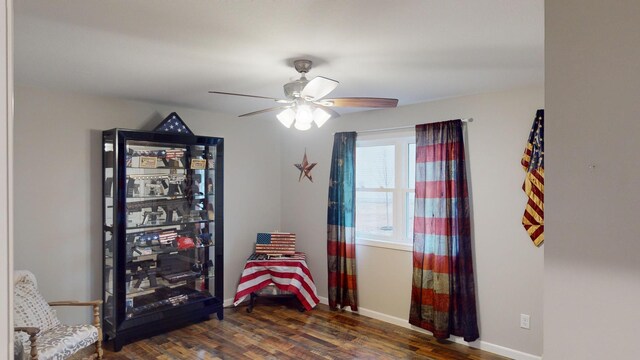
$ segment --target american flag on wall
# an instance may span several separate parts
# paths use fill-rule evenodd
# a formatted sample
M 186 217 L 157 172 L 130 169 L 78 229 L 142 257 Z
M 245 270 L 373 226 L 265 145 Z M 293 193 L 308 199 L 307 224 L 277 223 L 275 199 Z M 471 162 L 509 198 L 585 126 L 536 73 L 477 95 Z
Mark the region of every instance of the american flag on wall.
M 544 110 L 538 110 L 532 127 L 524 154 L 521 161 L 523 167 L 527 174 L 523 186 L 523 190 L 528 197 L 527 203 L 524 214 L 522 218 L 522 223 L 534 244 L 539 247 L 544 241 L 544 131 L 543 127 L 544 121 Z
M 154 130 L 158 132 L 169 132 L 182 134 L 193 135 L 193 133 L 179 116 L 176 112 L 173 112 L 163 120 Z
M 295 250 L 296 234 L 290 233 L 272 232 L 274 233 L 258 233 L 255 248 L 255 254 L 281 255 L 295 255 Z

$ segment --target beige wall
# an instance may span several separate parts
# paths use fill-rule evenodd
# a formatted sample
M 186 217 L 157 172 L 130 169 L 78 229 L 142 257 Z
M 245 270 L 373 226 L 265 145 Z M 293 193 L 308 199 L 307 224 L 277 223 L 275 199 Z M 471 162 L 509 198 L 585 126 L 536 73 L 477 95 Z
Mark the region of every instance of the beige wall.
M 567 1 L 546 1 L 546 141 L 546 173 L 550 174 L 546 189 L 546 200 L 545 298 L 544 358 L 549 360 L 594 359 L 638 359 L 640 355 L 636 341 L 640 320 L 638 305 L 640 301 L 640 240 L 638 233 L 640 159 L 637 155 L 640 133 L 640 2 L 636 0 L 601 1 L 597 0 Z
M 536 110 L 544 107 L 544 92 L 541 86 L 500 93 L 463 97 L 385 110 L 347 115 L 329 121 L 323 128 L 305 132 L 283 129 L 282 166 L 282 230 L 297 232 L 299 248 L 308 253 L 308 262 L 321 296 L 327 296 L 326 247 L 326 214 L 330 157 L 334 132 L 384 128 L 460 118 L 473 117 L 475 121 L 467 126 L 473 213 L 474 253 L 476 267 L 481 341 L 539 356 L 542 352 L 543 248 L 534 247 L 520 224 L 526 198 L 521 189 L 524 175 L 519 162 Z M 407 319 L 410 299 L 411 253 L 358 245 L 357 252 L 360 307 L 390 316 Z M 314 182 L 304 181 L 298 183 L 298 171 L 292 164 L 301 162 L 305 147 L 310 161 L 319 163 L 312 171 Z M 519 329 L 519 313 L 531 314 L 531 330 Z
M 0 3 L 0 134 L 0 188 L 0 236 L 0 325 L 0 358 L 10 358 L 13 350 L 9 339 L 13 339 L 12 294 L 12 280 L 13 260 L 11 236 L 12 230 L 11 222 L 12 210 L 12 195 L 10 178 L 12 162 L 11 151 L 13 118 L 12 113 L 13 82 L 12 56 L 12 35 L 11 25 L 12 1 L 2 1 Z
M 19 86 L 16 90 L 15 155 L 15 269 L 30 269 L 36 274 L 42 294 L 49 300 L 101 298 L 101 131 L 116 127 L 135 129 L 152 128 L 172 111 L 176 111 L 196 134 L 225 137 L 225 219 L 225 274 L 224 299 L 232 298 L 246 257 L 251 254 L 256 232 L 277 227 L 280 222 L 279 136 L 272 123 L 250 119 L 239 120 L 235 117 L 174 107 L 52 91 Z M 74 321 L 90 314 L 77 315 L 64 312 L 62 317 Z
M 19 86 L 16 93 L 16 152 L 15 267 L 32 269 L 38 277 L 44 294 L 48 299 L 100 298 L 100 150 L 100 131 L 114 127 L 150 128 L 171 111 L 177 111 L 197 134 L 225 136 L 225 299 L 232 297 L 246 256 L 251 253 L 257 231 L 286 230 L 298 233 L 298 248 L 309 255 L 308 262 L 322 296 L 326 296 L 326 208 L 329 166 L 333 132 L 381 128 L 472 116 L 476 120 L 467 126 L 471 186 L 474 217 L 475 250 L 481 341 L 536 355 L 542 354 L 542 279 L 543 249 L 532 246 L 520 224 L 520 218 L 526 199 L 520 188 L 524 176 L 519 161 L 535 110 L 543 106 L 543 88 L 535 87 L 500 93 L 463 97 L 381 111 L 347 115 L 329 122 L 322 129 L 305 132 L 284 129 L 279 124 L 257 119 L 238 120 L 233 117 L 186 109 Z M 396 318 L 407 319 L 410 291 L 411 253 L 358 245 L 358 263 L 361 307 Z M 298 170 L 292 165 L 301 161 L 306 146 L 310 161 L 319 163 L 313 171 L 314 182 L 298 181 Z M 532 330 L 519 329 L 519 313 L 531 314 Z M 64 318 L 74 320 L 82 316 L 63 313 Z

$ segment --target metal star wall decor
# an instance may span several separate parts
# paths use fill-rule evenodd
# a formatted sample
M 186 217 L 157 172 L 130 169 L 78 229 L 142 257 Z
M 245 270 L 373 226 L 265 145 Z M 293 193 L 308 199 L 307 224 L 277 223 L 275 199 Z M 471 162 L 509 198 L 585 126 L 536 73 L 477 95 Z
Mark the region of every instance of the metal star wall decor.
M 299 170 L 300 170 L 299 183 L 303 177 L 303 176 L 307 178 L 312 182 L 313 182 L 311 171 L 317 163 L 309 163 L 307 158 L 306 149 L 305 150 L 304 156 L 301 164 L 294 164 L 295 167 Z

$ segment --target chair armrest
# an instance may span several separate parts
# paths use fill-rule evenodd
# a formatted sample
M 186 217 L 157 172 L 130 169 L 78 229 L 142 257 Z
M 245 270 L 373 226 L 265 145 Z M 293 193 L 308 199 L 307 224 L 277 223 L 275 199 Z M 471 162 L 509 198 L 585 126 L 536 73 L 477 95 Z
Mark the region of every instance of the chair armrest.
M 38 357 L 36 345 L 37 333 L 39 333 L 40 329 L 36 327 L 14 327 L 14 331 L 26 332 L 29 336 L 30 346 L 30 358 L 33 359 L 37 359 Z
M 48 304 L 51 306 L 89 306 L 100 305 L 104 302 L 102 300 L 86 301 L 78 301 L 70 300 L 68 301 L 59 301 L 49 302 Z
M 78 301 L 71 300 L 67 301 L 61 301 L 49 302 L 49 306 L 93 306 L 93 324 L 98 330 L 99 338 L 102 338 L 102 332 L 100 320 L 101 319 L 100 312 L 100 306 L 103 302 L 102 300 L 84 301 Z
M 14 327 L 14 331 L 21 332 L 25 332 L 29 335 L 32 336 L 37 334 L 40 330 L 38 327 Z

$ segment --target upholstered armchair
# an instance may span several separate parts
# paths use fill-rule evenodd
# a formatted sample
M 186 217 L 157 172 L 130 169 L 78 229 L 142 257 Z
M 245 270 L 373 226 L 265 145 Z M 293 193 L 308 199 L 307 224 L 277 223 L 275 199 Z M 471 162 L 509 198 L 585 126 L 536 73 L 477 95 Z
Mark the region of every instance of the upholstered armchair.
M 84 302 L 74 301 L 62 301 L 47 303 L 38 290 L 35 276 L 30 271 L 15 271 L 14 280 L 14 337 L 17 345 L 16 349 L 22 348 L 23 360 L 38 360 L 53 359 L 60 360 L 83 355 L 89 350 L 88 359 L 101 359 L 103 354 L 102 347 L 102 332 L 100 324 L 100 310 L 101 300 Z M 93 324 L 73 325 L 65 325 L 60 322 L 52 306 L 93 306 Z

